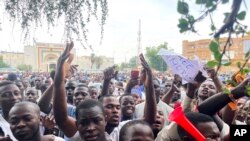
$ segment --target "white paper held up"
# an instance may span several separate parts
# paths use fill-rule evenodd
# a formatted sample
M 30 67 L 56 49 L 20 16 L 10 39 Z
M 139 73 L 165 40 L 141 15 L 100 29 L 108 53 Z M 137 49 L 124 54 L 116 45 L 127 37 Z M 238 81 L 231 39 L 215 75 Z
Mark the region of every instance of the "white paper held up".
M 187 82 L 193 83 L 195 78 L 199 71 L 203 72 L 204 74 L 203 66 L 201 66 L 201 64 L 203 65 L 197 57 L 193 60 L 191 60 L 183 56 L 171 51 L 169 51 L 165 49 L 161 49 L 158 53 L 166 63 L 169 68 L 171 69 L 174 74 L 177 74 L 182 77 L 183 80 Z M 205 73 L 204 76 L 207 76 Z

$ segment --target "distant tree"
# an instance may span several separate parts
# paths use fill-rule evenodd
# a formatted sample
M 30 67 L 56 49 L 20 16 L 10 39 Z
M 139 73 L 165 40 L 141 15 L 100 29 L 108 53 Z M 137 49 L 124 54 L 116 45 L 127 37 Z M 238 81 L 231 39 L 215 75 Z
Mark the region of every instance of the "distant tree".
M 130 59 L 128 64 L 130 68 L 135 68 L 136 66 L 136 64 L 137 56 L 135 56 L 131 58 Z
M 95 62 L 95 54 L 93 53 L 92 52 L 90 57 L 91 67 L 91 71 L 93 69 L 93 65 Z
M 123 70 L 127 68 L 129 68 L 129 64 L 124 62 L 122 62 L 119 66 L 119 70 Z
M 168 46 L 168 45 L 166 42 L 158 46 L 148 47 L 146 49 L 146 58 L 148 59 L 149 63 L 150 66 L 155 69 L 159 71 L 166 71 L 167 67 L 165 63 L 162 58 L 158 55 L 157 54 L 161 48 L 168 49 L 169 49 Z
M 99 69 L 100 69 L 100 68 L 103 63 L 103 57 L 102 56 L 98 56 L 93 59 L 96 61 L 94 61 L 96 65 L 96 68 Z
M 31 65 L 21 64 L 16 67 L 21 71 L 31 71 L 32 70 L 32 66 Z
M 1 68 L 9 67 L 10 66 L 3 61 L 3 56 L 0 56 L 0 68 Z

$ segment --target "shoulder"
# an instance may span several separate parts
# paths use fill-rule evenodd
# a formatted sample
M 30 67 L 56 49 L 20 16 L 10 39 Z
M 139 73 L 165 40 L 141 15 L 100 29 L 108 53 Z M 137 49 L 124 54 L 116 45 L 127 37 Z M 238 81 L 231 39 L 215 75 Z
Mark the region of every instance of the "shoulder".
M 46 141 L 65 141 L 63 138 L 52 135 L 45 135 L 41 138 L 44 138 L 41 140 Z
M 139 108 L 144 107 L 145 103 L 146 102 L 143 102 L 138 104 L 134 107 Z
M 163 108 L 166 108 L 169 112 L 169 110 L 172 111 L 174 109 L 172 107 L 160 100 L 157 105 Z
M 118 126 L 113 129 L 115 130 L 112 131 L 107 139 L 109 139 L 113 141 L 119 141 L 119 135 L 121 128 L 128 122 L 132 120 L 128 120 L 120 122 Z

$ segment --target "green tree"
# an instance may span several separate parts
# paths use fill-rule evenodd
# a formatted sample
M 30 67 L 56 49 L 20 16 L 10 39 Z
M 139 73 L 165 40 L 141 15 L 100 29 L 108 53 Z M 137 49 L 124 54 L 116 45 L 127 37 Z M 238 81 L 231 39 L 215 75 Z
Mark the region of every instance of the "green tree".
M 3 61 L 3 56 L 0 56 L 0 68 L 1 68 L 9 67 L 10 66 Z
M 148 59 L 149 63 L 150 66 L 155 69 L 159 71 L 166 71 L 167 67 L 163 59 L 158 55 L 157 54 L 161 48 L 168 49 L 169 49 L 168 46 L 168 45 L 166 42 L 158 46 L 148 47 L 146 49 L 146 58 Z
M 247 4 L 246 0 L 195 0 L 196 5 L 202 8 L 199 16 L 193 16 L 196 15 L 192 13 L 192 10 L 197 8 L 189 8 L 189 2 L 190 3 L 194 3 L 187 0 L 177 0 L 177 10 L 181 17 L 179 18 L 179 22 L 178 26 L 181 33 L 189 31 L 193 32 L 197 32 L 195 24 L 202 21 L 206 18 L 210 19 L 210 26 L 211 32 L 210 34 L 213 38 L 210 43 L 209 48 L 213 55 L 215 59 L 208 62 L 207 65 L 212 68 L 217 65 L 216 74 L 222 66 L 230 66 L 232 62 L 230 56 L 226 55 L 226 51 L 230 50 L 230 47 L 233 45 L 232 40 L 233 35 L 237 36 L 241 35 L 243 36 L 248 32 L 247 25 L 242 24 L 242 22 L 245 18 L 247 13 L 246 10 L 242 9 L 241 6 L 244 2 L 245 8 L 247 10 Z M 223 5 L 228 3 L 232 4 L 231 5 L 231 11 L 224 11 L 222 14 L 225 16 L 222 26 L 218 27 L 215 23 L 215 20 L 221 20 L 213 17 L 213 12 L 217 10 L 219 6 Z M 245 54 L 244 59 L 244 63 L 238 62 L 236 63 L 239 68 L 239 72 L 249 71 L 248 69 L 244 69 L 247 65 L 250 58 L 250 49 Z M 225 43 L 224 43 L 221 48 L 220 37 L 225 34 L 227 34 L 227 39 Z M 194 4 L 190 4 L 190 5 L 194 6 Z M 226 59 L 221 60 L 225 57 Z
M 122 62 L 119 66 L 119 70 L 123 70 L 129 68 L 129 64 L 124 62 Z
M 100 69 L 100 68 L 103 63 L 103 57 L 101 56 L 97 56 L 97 58 L 96 56 L 94 60 L 96 61 L 94 61 L 96 65 L 96 68 L 99 69 Z
M 136 66 L 136 64 L 137 56 L 135 56 L 131 58 L 130 59 L 128 64 L 129 68 L 135 68 Z
M 32 70 L 32 66 L 31 65 L 21 64 L 16 67 L 21 71 L 31 71 Z
M 92 52 L 90 57 L 91 67 L 91 71 L 93 68 L 93 66 L 95 62 L 95 54 L 93 53 Z

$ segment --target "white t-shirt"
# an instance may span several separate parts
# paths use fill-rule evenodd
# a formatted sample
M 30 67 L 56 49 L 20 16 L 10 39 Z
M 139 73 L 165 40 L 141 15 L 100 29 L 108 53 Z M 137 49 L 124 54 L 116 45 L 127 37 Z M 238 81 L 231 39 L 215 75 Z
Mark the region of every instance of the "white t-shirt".
M 8 122 L 3 118 L 1 114 L 0 115 L 0 126 L 2 129 L 6 137 L 8 134 L 12 140 L 13 141 L 17 141 L 17 140 L 12 133 L 10 129 L 10 126 Z

